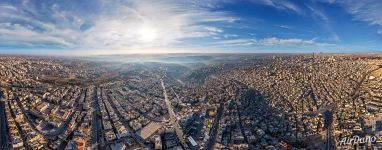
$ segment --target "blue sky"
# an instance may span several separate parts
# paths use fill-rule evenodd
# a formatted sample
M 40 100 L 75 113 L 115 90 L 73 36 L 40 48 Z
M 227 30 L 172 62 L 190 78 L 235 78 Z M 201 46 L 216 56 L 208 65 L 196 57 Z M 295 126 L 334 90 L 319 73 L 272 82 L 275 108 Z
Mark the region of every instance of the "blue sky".
M 154 0 L 1 0 L 0 5 L 0 53 L 31 54 L 56 54 L 79 55 L 134 53 L 158 53 L 197 52 L 222 53 L 253 52 L 257 53 L 312 52 L 381 52 L 382 40 L 382 1 L 377 0 L 260 0 Z

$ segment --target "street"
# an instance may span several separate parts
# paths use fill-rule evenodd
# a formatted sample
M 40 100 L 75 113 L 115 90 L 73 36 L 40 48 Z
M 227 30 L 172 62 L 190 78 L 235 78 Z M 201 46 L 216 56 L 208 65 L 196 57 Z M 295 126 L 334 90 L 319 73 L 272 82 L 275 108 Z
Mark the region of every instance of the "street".
M 175 131 L 177 135 L 179 140 L 182 140 L 183 138 L 183 132 L 179 124 L 178 124 L 176 116 L 174 111 L 173 110 L 171 103 L 168 98 L 168 97 L 164 83 L 163 79 L 160 79 L 162 88 L 163 88 L 163 94 L 165 99 L 166 107 L 167 105 L 168 112 L 170 116 L 170 121 L 172 125 L 175 129 Z

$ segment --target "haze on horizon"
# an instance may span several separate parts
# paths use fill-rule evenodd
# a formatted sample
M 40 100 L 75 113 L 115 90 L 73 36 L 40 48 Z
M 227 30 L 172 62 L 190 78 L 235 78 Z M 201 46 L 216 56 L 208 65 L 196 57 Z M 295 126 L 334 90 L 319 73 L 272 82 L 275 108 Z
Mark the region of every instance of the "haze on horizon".
M 149 0 L 96 0 L 92 1 L 78 0 L 52 0 L 48 1 L 28 0 L 1 0 L 0 5 L 0 54 L 55 54 L 78 55 L 107 54 L 136 53 L 294 53 L 327 52 L 343 53 L 350 52 L 381 52 L 382 36 L 382 1 L 374 0 L 309 0 L 305 1 L 277 0 L 192 0 L 188 1 L 176 0 L 163 0 L 159 1 Z

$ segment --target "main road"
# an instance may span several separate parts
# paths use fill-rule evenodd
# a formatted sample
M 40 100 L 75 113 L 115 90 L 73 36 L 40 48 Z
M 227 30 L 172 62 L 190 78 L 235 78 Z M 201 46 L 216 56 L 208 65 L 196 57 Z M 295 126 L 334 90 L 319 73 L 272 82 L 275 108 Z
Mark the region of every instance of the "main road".
M 92 149 L 102 149 L 103 137 L 103 135 L 101 131 L 102 129 L 102 117 L 100 116 L 101 112 L 100 111 L 100 107 L 98 102 L 98 98 L 97 89 L 98 88 L 94 87 L 93 95 L 92 108 L 92 137 Z
M 178 123 L 175 113 L 173 110 L 171 103 L 168 98 L 168 97 L 164 83 L 163 78 L 161 78 L 160 81 L 161 81 L 161 85 L 163 89 L 163 93 L 166 106 L 168 110 L 168 112 L 170 116 L 170 122 L 175 129 L 176 135 L 177 135 L 179 140 L 182 140 L 183 138 L 183 132 L 179 124 Z
M 0 90 L 0 134 L 0 149 L 9 149 L 10 144 L 9 137 L 8 127 L 6 115 L 5 110 L 5 101 L 2 100 L 2 94 Z

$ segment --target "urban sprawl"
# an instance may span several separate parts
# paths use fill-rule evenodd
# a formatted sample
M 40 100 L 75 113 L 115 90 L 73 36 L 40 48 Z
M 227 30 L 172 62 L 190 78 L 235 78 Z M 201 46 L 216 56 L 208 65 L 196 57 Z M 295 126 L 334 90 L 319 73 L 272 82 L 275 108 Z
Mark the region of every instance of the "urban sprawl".
M 372 54 L 306 54 L 302 55 L 282 54 L 222 54 L 207 56 L 181 56 L 181 62 L 133 62 L 105 61 L 85 58 L 18 56 L 4 55 L 0 57 L 0 126 L 1 132 L 0 149 L 32 150 L 39 149 L 63 149 L 67 150 L 100 149 L 120 150 L 125 149 L 207 150 L 218 149 L 263 149 L 267 150 L 298 149 L 381 149 L 382 143 L 382 57 Z M 349 141 L 354 137 L 371 140 L 360 142 Z M 179 55 L 168 58 L 174 59 Z

